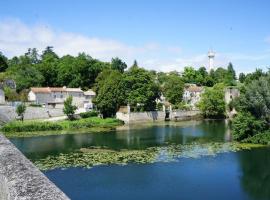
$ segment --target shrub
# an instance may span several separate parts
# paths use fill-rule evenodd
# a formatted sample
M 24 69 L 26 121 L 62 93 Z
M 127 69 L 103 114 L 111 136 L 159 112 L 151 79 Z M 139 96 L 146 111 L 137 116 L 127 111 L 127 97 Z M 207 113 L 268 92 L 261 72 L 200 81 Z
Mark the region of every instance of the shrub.
M 17 115 L 21 118 L 22 122 L 24 119 L 24 114 L 26 110 L 26 107 L 24 103 L 21 104 L 20 104 L 16 107 L 16 111 Z
M 63 110 L 64 114 L 66 114 L 69 120 L 70 120 L 74 119 L 74 115 L 77 108 L 75 105 L 72 105 L 72 100 L 73 100 L 72 96 L 69 96 L 64 102 L 64 106 Z
M 236 117 L 233 119 L 232 123 L 233 137 L 234 139 L 239 141 L 257 134 L 262 132 L 266 129 L 267 125 L 267 123 L 263 120 L 259 120 L 257 119 L 249 113 L 248 112 L 246 113 L 238 113 Z
M 247 138 L 242 141 L 243 142 L 258 144 L 264 144 L 269 145 L 270 143 L 270 131 L 269 131 L 262 133 L 254 135 L 254 136 Z
M 14 121 L 3 126 L 2 129 L 5 132 L 23 132 L 40 131 L 58 130 L 62 130 L 63 129 L 62 126 L 56 123 L 50 122 L 44 122 L 30 121 L 26 121 L 23 123 L 20 121 Z
M 96 117 L 98 116 L 98 112 L 96 111 L 91 111 L 82 113 L 79 114 L 81 118 L 85 118 Z

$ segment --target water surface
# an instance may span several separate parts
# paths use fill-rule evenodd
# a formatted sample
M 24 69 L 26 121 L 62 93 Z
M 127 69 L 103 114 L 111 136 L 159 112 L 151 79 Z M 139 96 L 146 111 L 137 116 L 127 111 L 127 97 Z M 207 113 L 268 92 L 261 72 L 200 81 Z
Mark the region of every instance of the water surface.
M 236 152 L 222 153 L 215 156 L 204 156 L 196 159 L 190 158 L 179 158 L 177 162 L 163 162 L 139 164 L 130 163 L 124 166 L 116 165 L 97 166 L 90 169 L 72 167 L 64 170 L 60 169 L 49 170 L 44 172 L 46 176 L 50 179 L 68 195 L 73 199 L 77 200 L 96 199 L 168 199 L 216 199 L 262 200 L 270 199 L 270 148 L 265 147 Z M 195 121 L 193 122 L 156 124 L 139 127 L 130 127 L 119 130 L 103 133 L 51 136 L 27 138 L 15 138 L 11 140 L 25 155 L 33 161 L 62 153 L 71 153 L 81 148 L 96 147 L 117 150 L 123 149 L 138 150 L 142 150 L 151 147 L 164 147 L 176 144 L 207 144 L 213 142 L 226 142 L 230 141 L 230 130 L 226 121 Z

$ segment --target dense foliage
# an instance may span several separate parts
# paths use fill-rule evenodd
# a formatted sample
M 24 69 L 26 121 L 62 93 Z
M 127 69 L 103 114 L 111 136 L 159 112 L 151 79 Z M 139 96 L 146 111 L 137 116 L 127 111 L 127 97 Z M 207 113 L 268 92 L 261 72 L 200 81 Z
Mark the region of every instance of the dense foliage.
M 241 92 L 242 92 L 240 97 L 236 103 L 237 107 L 238 115 L 234 118 L 233 123 L 233 135 L 236 140 L 243 140 L 251 142 L 254 140 L 252 139 L 246 139 L 249 138 L 255 138 L 254 141 L 259 141 L 258 138 L 263 135 L 264 138 L 270 138 L 264 135 L 270 134 L 265 132 L 269 129 L 270 117 L 270 73 L 265 73 L 260 70 L 256 70 L 256 72 L 247 75 L 245 81 L 244 80 L 245 85 Z M 259 134 L 260 136 L 254 136 Z
M 157 109 L 156 100 L 162 95 L 175 107 L 183 107 L 182 99 L 184 84 L 189 83 L 193 83 L 202 86 L 211 87 L 218 83 L 222 83 L 227 86 L 234 85 L 236 81 L 235 72 L 231 63 L 228 65 L 227 69 L 220 68 L 208 72 L 204 66 L 197 69 L 190 66 L 185 68 L 182 73 L 175 71 L 167 73 L 144 69 L 138 66 L 136 59 L 131 67 L 127 70 L 127 64 L 117 57 L 111 59 L 111 62 L 103 62 L 93 58 L 85 53 L 79 53 L 77 56 L 65 55 L 61 57 L 55 53 L 53 47 L 48 46 L 41 53 L 35 48 L 29 49 L 25 54 L 8 59 L 4 55 L 0 53 L 0 81 L 7 79 L 11 79 L 15 80 L 17 86 L 15 90 L 5 88 L 6 98 L 8 101 L 27 100 L 27 93 L 30 87 L 40 86 L 43 87 L 61 87 L 65 86 L 70 87 L 79 87 L 84 90 L 94 88 L 97 94 L 95 103 L 103 116 L 106 117 L 114 116 L 120 105 L 131 105 L 131 111 L 147 111 Z
M 222 84 L 216 84 L 214 87 L 210 88 L 206 88 L 204 93 L 203 93 L 200 101 L 198 105 L 204 116 L 208 118 L 224 118 L 225 114 L 225 109 L 224 90 L 224 85 Z
M 169 102 L 175 105 L 177 105 L 181 103 L 182 102 L 184 87 L 184 83 L 180 76 L 173 74 L 169 74 L 171 75 L 166 76 L 166 78 L 164 82 L 163 88 L 163 92 Z

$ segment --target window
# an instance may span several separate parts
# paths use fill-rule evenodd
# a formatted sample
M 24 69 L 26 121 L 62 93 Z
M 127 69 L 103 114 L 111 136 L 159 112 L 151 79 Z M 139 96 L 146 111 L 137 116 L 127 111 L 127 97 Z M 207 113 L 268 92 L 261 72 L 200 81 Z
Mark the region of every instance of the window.
M 56 95 L 54 95 L 55 100 L 56 99 Z
M 60 98 L 63 98 L 63 95 L 60 95 Z

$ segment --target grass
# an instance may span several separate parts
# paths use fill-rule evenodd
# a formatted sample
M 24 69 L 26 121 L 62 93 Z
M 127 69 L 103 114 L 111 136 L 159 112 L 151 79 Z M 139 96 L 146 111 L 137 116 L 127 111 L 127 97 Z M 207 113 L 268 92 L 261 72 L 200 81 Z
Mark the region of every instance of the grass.
M 9 137 L 16 136 L 20 135 L 19 133 L 24 133 L 22 135 L 27 135 L 27 133 L 32 136 L 37 135 L 44 135 L 43 133 L 44 131 L 63 134 L 67 131 L 77 130 L 75 131 L 77 131 L 89 129 L 98 129 L 96 130 L 105 129 L 110 129 L 119 125 L 123 124 L 121 121 L 114 118 L 108 118 L 104 119 L 97 117 L 89 117 L 91 118 L 77 119 L 79 120 L 69 121 L 69 120 L 54 122 L 32 121 L 25 121 L 23 122 L 19 121 L 15 121 L 5 124 L 1 129 L 4 133 L 5 135 Z M 32 135 L 31 132 L 36 132 Z

